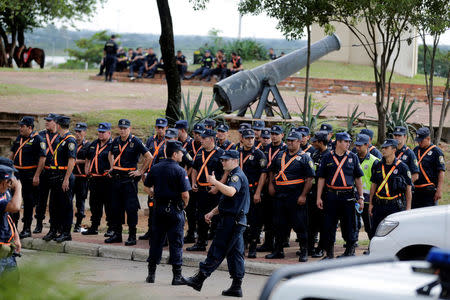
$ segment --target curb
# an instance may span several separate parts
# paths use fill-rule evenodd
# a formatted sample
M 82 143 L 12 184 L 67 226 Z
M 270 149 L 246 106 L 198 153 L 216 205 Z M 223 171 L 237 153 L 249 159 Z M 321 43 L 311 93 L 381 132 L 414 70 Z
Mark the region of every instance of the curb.
M 38 238 L 26 238 L 21 240 L 23 249 L 28 249 L 51 252 L 72 254 L 86 256 L 101 257 L 117 259 L 130 260 L 142 262 L 146 262 L 148 255 L 148 249 L 136 248 L 132 248 L 124 246 L 118 246 L 102 245 L 84 242 L 70 241 L 58 243 L 54 241 L 47 242 Z M 276 270 L 286 265 L 246 261 L 245 262 L 245 270 L 247 274 L 269 276 Z M 190 267 L 198 267 L 199 263 L 205 259 L 205 255 L 194 254 L 183 252 L 183 266 Z M 162 254 L 161 264 L 168 264 L 169 256 L 169 252 L 164 250 Z M 228 271 L 227 263 L 223 262 L 218 268 L 219 270 Z

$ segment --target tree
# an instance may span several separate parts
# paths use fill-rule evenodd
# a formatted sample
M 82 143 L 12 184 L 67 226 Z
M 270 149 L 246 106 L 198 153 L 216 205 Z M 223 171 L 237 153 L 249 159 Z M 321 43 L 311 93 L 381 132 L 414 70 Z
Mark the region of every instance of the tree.
M 0 35 L 3 41 L 0 44 L 1 57 L 0 61 L 4 60 L 7 66 L 12 67 L 12 60 L 15 49 L 17 45 L 20 47 L 25 45 L 24 33 L 35 28 L 40 27 L 57 19 L 64 20 L 71 22 L 82 19 L 87 16 L 91 16 L 96 10 L 97 5 L 107 0 L 13 0 L 0 0 Z M 9 33 L 11 40 L 8 39 L 8 33 Z M 5 53 L 6 48 L 8 48 L 8 53 Z
M 75 42 L 77 48 L 70 49 L 66 49 L 70 57 L 74 57 L 78 61 L 86 62 L 90 65 L 92 65 L 100 62 L 103 56 L 104 43 L 110 39 L 110 35 L 108 35 L 106 30 L 95 33 L 89 38 L 81 38 Z M 115 36 L 118 37 L 118 35 Z
M 242 0 L 239 5 L 239 10 L 241 14 L 251 13 L 258 14 L 264 12 L 269 16 L 278 20 L 277 28 L 281 30 L 284 35 L 287 39 L 300 39 L 304 34 L 304 30 L 306 27 L 307 45 L 307 59 L 305 85 L 303 116 L 305 120 L 308 109 L 309 76 L 310 72 L 310 57 L 311 35 L 311 26 L 315 23 L 325 27 L 329 22 L 329 18 L 332 7 L 327 0 L 304 0 L 300 1 L 292 0 Z
M 414 17 L 413 22 L 417 26 L 423 45 L 423 71 L 425 76 L 425 80 L 429 112 L 429 125 L 431 137 L 437 145 L 441 139 L 439 135 L 439 140 L 435 138 L 433 126 L 433 115 L 434 97 L 433 93 L 435 69 L 435 61 L 440 37 L 450 26 L 450 5 L 448 0 L 423 0 L 420 10 L 418 12 Z M 427 35 L 432 36 L 432 47 L 430 48 L 426 40 Z M 445 103 L 443 103 L 442 110 L 445 111 Z
M 158 9 L 160 17 L 161 29 L 161 35 L 159 41 L 165 66 L 165 70 L 168 92 L 168 99 L 166 109 L 166 116 L 171 124 L 180 118 L 181 114 L 180 108 L 181 104 L 181 87 L 179 75 L 175 57 L 175 53 L 173 29 L 172 20 L 168 0 L 157 0 Z
M 332 0 L 331 2 L 334 7 L 332 20 L 345 24 L 357 38 L 372 62 L 376 92 L 376 103 L 378 118 L 378 143 L 382 143 L 386 135 L 386 115 L 389 110 L 391 87 L 391 82 L 397 60 L 399 56 L 402 43 L 409 43 L 411 40 L 402 40 L 403 36 L 410 31 L 412 27 L 410 23 L 414 14 L 420 9 L 420 0 L 356 0 L 352 1 L 344 0 Z M 391 66 L 391 73 L 388 78 L 388 67 Z M 359 26 L 364 25 L 364 30 Z

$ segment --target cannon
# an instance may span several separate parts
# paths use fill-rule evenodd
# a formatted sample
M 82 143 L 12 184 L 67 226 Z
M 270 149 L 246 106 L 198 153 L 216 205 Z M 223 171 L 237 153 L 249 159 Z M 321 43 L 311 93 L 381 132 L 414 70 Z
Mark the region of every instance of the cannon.
M 307 47 L 304 48 L 296 50 L 284 56 L 250 70 L 245 70 L 237 73 L 215 84 L 213 88 L 214 97 L 217 104 L 226 113 L 230 113 L 234 111 L 239 110 L 238 116 L 244 116 L 246 111 L 255 101 L 259 100 L 257 108 L 253 116 L 255 118 L 261 118 L 264 109 L 268 116 L 273 116 L 272 106 L 278 106 L 284 119 L 289 119 L 291 118 L 287 108 L 276 85 L 278 83 L 292 74 L 305 67 L 307 63 Z M 311 45 L 310 62 L 312 63 L 332 51 L 339 50 L 341 45 L 338 37 L 334 34 L 322 39 Z M 268 98 L 270 91 L 274 98 L 274 102 L 270 102 Z

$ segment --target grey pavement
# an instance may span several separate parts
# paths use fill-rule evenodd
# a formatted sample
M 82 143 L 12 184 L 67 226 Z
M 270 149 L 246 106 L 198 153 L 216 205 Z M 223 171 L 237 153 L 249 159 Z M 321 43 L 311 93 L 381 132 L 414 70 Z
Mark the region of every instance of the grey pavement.
M 79 256 L 70 254 L 31 250 L 24 249 L 23 257 L 18 259 L 19 268 L 26 270 L 26 264 L 46 264 L 67 265 L 58 276 L 55 283 L 66 283 L 74 284 L 79 288 L 88 292 L 89 298 L 96 299 L 194 299 L 233 299 L 221 296 L 221 291 L 229 287 L 231 281 L 228 272 L 217 270 L 205 281 L 202 291 L 198 292 L 187 286 L 171 286 L 172 273 L 170 265 L 159 265 L 156 274 L 156 281 L 153 285 L 145 282 L 147 271 L 147 264 L 143 262 L 109 258 L 99 257 Z M 243 286 L 244 299 L 257 299 L 262 288 L 268 277 L 257 275 L 246 274 Z M 183 267 L 183 276 L 190 276 L 196 273 L 197 268 L 189 267 Z

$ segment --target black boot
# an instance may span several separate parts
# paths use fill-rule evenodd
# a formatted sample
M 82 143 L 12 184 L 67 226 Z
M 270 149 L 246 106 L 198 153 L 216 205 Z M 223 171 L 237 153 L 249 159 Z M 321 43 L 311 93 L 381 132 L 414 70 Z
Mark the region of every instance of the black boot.
M 129 246 L 136 245 L 136 227 L 132 228 L 129 228 L 129 236 L 126 242 L 125 241 L 125 246 Z
M 321 260 L 334 259 L 334 246 L 332 246 L 327 249 L 326 250 L 326 256 Z
M 265 238 L 264 243 L 260 246 L 256 248 L 256 251 L 259 252 L 272 252 L 274 248 L 274 237 L 272 233 L 270 232 L 265 232 Z
M 41 220 L 37 220 L 36 222 L 36 226 L 33 232 L 34 234 L 41 233 L 43 228 L 43 221 Z
M 150 238 L 150 233 L 151 233 L 150 229 L 143 235 L 138 237 L 140 238 L 137 239 L 142 240 L 149 240 Z
M 200 241 L 199 241 L 192 246 L 185 249 L 188 251 L 206 251 L 206 246 L 205 244 L 207 243 Z
M 256 258 L 256 244 L 257 246 L 256 242 L 251 242 L 249 246 L 248 256 L 246 257 L 251 258 Z
M 149 283 L 153 283 L 155 282 L 155 278 L 156 264 L 154 263 L 149 262 L 148 267 L 148 275 L 146 279 L 146 282 Z
M 22 231 L 19 235 L 19 238 L 22 239 L 29 237 L 31 237 L 31 231 L 30 226 L 24 226 L 23 230 Z
M 285 258 L 285 255 L 283 250 L 275 250 L 271 253 L 266 255 L 265 258 L 268 259 L 281 259 Z
M 355 256 L 355 246 L 354 244 L 350 244 L 349 246 L 349 243 L 345 249 L 345 252 L 341 255 L 338 257 L 342 257 Z
M 233 279 L 232 283 L 229 289 L 222 291 L 222 295 L 225 296 L 239 297 L 243 297 L 242 292 L 241 286 L 242 284 L 242 279 Z
M 77 232 L 77 233 L 81 232 L 81 224 L 82 220 L 81 218 L 77 218 L 77 220 L 74 227 L 73 232 Z
M 307 240 L 301 239 L 299 239 L 300 250 L 299 257 L 299 262 L 307 262 L 308 258 L 308 251 L 307 244 Z
M 182 269 L 181 265 L 172 265 L 172 270 L 173 274 L 172 285 L 186 285 L 185 279 L 182 276 Z
M 42 239 L 47 242 L 52 240 L 57 237 L 57 233 L 56 230 L 52 229 L 50 229 L 50 230 Z
M 114 235 L 114 231 L 108 227 L 107 231 L 104 235 L 104 237 L 112 237 Z
M 315 247 L 311 256 L 314 258 L 319 258 L 323 257 L 324 253 L 324 252 L 320 247 L 316 247 L 316 249 Z
M 86 230 L 87 231 L 82 232 L 82 235 L 98 235 L 98 227 L 93 225 Z
M 55 241 L 59 243 L 66 241 L 71 241 L 72 239 L 70 232 L 71 231 L 65 231 L 58 236 L 59 237 L 54 238 Z
M 113 232 L 113 233 L 109 238 L 104 241 L 106 243 L 121 243 L 122 241 L 122 234 L 120 233 Z
M 203 283 L 207 277 L 207 276 L 200 271 L 197 271 L 199 272 L 195 275 L 191 277 L 186 278 L 185 281 L 187 285 L 193 288 L 198 291 L 200 291 L 202 288 Z

